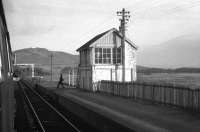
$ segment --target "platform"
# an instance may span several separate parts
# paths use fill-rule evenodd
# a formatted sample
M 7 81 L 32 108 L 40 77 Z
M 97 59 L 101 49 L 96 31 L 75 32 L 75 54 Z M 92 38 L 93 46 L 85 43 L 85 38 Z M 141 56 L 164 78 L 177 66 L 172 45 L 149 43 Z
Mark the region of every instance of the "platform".
M 11 80 L 6 80 L 8 81 L 4 81 L 0 83 L 0 131 L 5 132 L 14 132 L 14 121 L 15 107 L 14 90 L 15 86 L 16 88 L 16 84 L 15 82 Z
M 163 131 L 186 132 L 190 131 L 195 132 L 200 132 L 200 118 L 199 114 L 192 114 L 179 108 L 171 107 L 158 104 L 154 104 L 146 102 L 125 98 L 110 95 L 99 93 L 94 93 L 88 92 L 78 89 L 56 89 L 55 86 L 51 86 L 48 84 L 44 84 L 42 85 L 48 87 L 46 88 L 52 90 L 59 95 L 64 97 L 70 100 L 80 104 L 92 110 L 113 120 L 119 123 L 132 129 L 146 131 Z

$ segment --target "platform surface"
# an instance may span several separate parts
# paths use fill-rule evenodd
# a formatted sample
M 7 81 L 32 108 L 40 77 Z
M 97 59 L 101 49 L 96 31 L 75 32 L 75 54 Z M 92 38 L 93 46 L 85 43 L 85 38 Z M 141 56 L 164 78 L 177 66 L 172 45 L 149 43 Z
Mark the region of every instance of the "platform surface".
M 134 126 L 143 126 L 145 131 L 145 129 L 149 129 L 157 131 L 162 131 L 183 132 L 200 132 L 200 114 L 193 114 L 183 110 L 179 108 L 175 108 L 158 104 L 153 104 L 148 102 L 140 101 L 135 100 L 111 95 L 99 93 L 92 93 L 77 89 L 62 88 L 58 89 L 55 86 L 47 84 L 44 84 L 47 88 L 52 90 L 61 96 L 63 96 L 68 99 L 72 100 L 83 105 L 88 108 L 105 116 L 117 122 L 127 126 L 134 129 Z
M 9 131 L 10 132 L 14 131 L 14 121 L 15 107 L 14 90 L 14 89 L 16 86 L 16 82 L 15 82 L 11 80 L 7 80 L 0 83 L 0 104 L 1 102 L 0 107 L 0 131 L 5 132 Z

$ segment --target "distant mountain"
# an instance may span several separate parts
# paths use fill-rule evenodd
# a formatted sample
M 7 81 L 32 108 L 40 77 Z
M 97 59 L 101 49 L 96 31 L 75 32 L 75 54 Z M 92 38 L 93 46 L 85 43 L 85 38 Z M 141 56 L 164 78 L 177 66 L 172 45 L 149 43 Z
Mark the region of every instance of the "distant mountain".
M 200 73 L 200 68 L 186 68 L 182 67 L 182 68 L 171 69 L 157 68 L 146 68 L 148 67 L 141 69 L 137 69 L 137 73 L 149 74 L 156 73 Z
M 52 61 L 54 70 L 55 69 L 61 69 L 67 66 L 69 67 L 73 66 L 78 65 L 79 61 L 79 59 L 78 55 L 73 55 L 68 53 L 57 51 L 50 51 L 44 48 L 25 48 L 27 49 L 22 49 L 14 51 L 14 52 L 16 55 L 16 62 L 19 64 L 26 63 L 30 64 L 32 63 L 37 65 L 35 66 L 39 66 L 48 69 L 50 68 L 51 60 L 51 54 L 52 56 Z
M 200 67 L 200 33 L 199 35 L 193 34 L 195 35 L 186 35 L 175 38 L 159 45 L 156 45 L 142 49 L 139 49 L 138 53 L 138 57 L 137 60 L 139 65 L 147 66 L 150 67 L 169 68 L 188 67 Z

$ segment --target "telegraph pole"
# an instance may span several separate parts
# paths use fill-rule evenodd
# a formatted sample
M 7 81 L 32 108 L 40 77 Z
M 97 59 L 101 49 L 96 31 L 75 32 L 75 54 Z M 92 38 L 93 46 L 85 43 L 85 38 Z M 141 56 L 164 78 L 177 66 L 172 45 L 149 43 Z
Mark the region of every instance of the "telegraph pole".
M 120 23 L 120 27 L 121 31 L 120 31 L 122 35 L 121 47 L 122 51 L 122 81 L 125 82 L 125 38 L 126 40 L 125 34 L 126 26 L 128 19 L 129 21 L 130 15 L 129 16 L 130 12 L 129 11 L 125 11 L 124 7 L 122 10 L 123 11 L 119 11 L 118 10 L 117 15 L 122 17 L 119 19 L 121 24 Z

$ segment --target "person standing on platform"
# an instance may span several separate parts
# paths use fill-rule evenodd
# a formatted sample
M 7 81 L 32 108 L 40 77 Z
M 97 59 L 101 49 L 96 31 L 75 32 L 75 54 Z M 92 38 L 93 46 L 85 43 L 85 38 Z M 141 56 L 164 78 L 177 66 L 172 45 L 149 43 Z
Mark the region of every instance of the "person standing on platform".
M 58 83 L 57 87 L 58 89 L 61 84 L 62 88 L 64 88 L 64 83 L 63 82 L 64 80 L 62 74 L 60 74 L 59 82 Z

